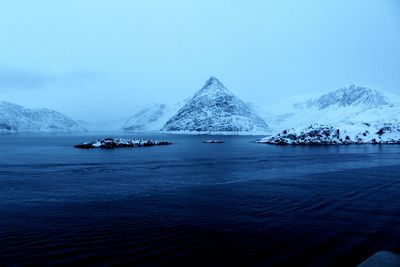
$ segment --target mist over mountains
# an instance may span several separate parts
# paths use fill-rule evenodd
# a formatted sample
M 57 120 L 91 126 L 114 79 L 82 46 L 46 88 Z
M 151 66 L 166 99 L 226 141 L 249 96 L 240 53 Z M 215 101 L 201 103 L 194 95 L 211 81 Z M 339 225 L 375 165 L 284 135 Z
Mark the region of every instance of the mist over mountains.
M 386 92 L 361 86 L 352 85 L 328 92 L 323 94 L 298 96 L 264 107 L 249 103 L 245 103 L 236 97 L 232 102 L 226 101 L 226 97 L 231 97 L 231 93 L 215 78 L 211 78 L 201 90 L 196 93 L 193 99 L 189 101 L 183 109 L 178 111 L 176 115 L 170 119 L 162 129 L 166 131 L 183 132 L 210 132 L 223 130 L 216 128 L 212 129 L 212 125 L 229 125 L 231 133 L 233 128 L 240 129 L 236 132 L 254 133 L 259 132 L 273 133 L 288 128 L 307 126 L 315 124 L 366 123 L 389 122 L 397 121 L 400 114 L 400 97 Z M 236 121 L 217 123 L 219 119 L 226 117 L 225 110 L 219 108 L 224 105 L 231 111 L 235 104 L 240 102 L 238 110 L 255 119 L 250 123 L 241 121 L 238 125 L 253 125 L 248 128 L 235 125 Z M 138 121 L 142 123 L 144 117 L 140 114 L 147 114 L 145 110 L 135 115 L 130 122 Z M 231 113 L 228 112 L 229 116 L 236 116 Z
M 314 124 L 344 125 L 357 124 L 398 123 L 400 116 L 400 97 L 383 91 L 360 86 L 352 85 L 318 95 L 295 96 L 284 101 L 264 107 L 245 102 L 230 91 L 215 77 L 211 77 L 191 98 L 171 104 L 164 103 L 152 104 L 132 115 L 126 114 L 126 118 L 109 121 L 104 120 L 96 123 L 90 123 L 74 120 L 56 111 L 45 109 L 32 110 L 18 105 L 0 101 L 0 129 L 2 133 L 13 132 L 76 132 L 83 131 L 87 129 L 97 131 L 115 131 L 136 132 L 157 131 L 188 134 L 198 133 L 217 134 L 272 134 L 290 128 L 307 127 Z

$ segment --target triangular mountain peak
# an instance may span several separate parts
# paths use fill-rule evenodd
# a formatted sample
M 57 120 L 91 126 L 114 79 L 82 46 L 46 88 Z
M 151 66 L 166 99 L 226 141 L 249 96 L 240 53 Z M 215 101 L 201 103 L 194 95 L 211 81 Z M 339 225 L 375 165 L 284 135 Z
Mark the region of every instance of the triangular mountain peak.
M 205 95 L 212 94 L 210 95 L 217 94 L 221 94 L 219 93 L 232 95 L 232 94 L 218 79 L 214 77 L 210 77 L 205 83 L 203 87 L 197 92 L 195 96 L 197 97 L 201 95 Z
M 164 126 L 162 131 L 189 132 L 244 132 L 248 133 L 265 132 L 268 128 L 265 122 L 255 114 L 251 110 L 245 103 L 227 89 L 224 86 L 217 78 L 211 77 L 197 93 L 193 96 L 191 100 L 176 113 Z

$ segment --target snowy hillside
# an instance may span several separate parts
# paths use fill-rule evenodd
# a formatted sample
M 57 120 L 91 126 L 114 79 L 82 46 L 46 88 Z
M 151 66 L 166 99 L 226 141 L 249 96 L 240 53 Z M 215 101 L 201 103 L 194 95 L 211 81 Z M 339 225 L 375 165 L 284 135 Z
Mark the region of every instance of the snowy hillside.
M 400 97 L 380 91 L 364 87 L 351 85 L 351 86 L 316 96 L 301 96 L 292 98 L 288 100 L 269 107 L 266 110 L 258 109 L 258 114 L 266 120 L 274 131 L 281 131 L 285 129 L 296 127 L 305 127 L 314 124 L 337 124 L 351 122 L 367 123 L 374 122 L 391 122 L 400 112 Z
M 265 117 L 269 116 L 270 122 L 278 133 L 260 140 L 259 143 L 276 144 L 306 145 L 311 144 L 362 144 L 366 143 L 379 144 L 387 144 L 400 143 L 400 97 L 380 91 L 358 86 L 351 86 L 317 96 L 298 97 L 277 105 L 271 109 L 269 113 L 258 110 Z
M 371 123 L 388 122 L 400 122 L 400 104 L 387 104 L 389 105 L 384 105 L 377 107 L 365 110 L 359 112 L 355 112 L 348 116 L 344 117 L 343 121 L 354 122 L 367 122 Z
M 165 124 L 182 106 L 185 103 L 183 102 L 172 104 L 154 104 L 150 106 L 143 109 L 127 120 L 122 127 L 122 130 L 127 131 L 159 131 Z
M 250 107 L 223 86 L 221 82 L 212 76 L 205 84 L 203 88 L 199 90 L 189 102 L 179 110 L 175 116 L 168 120 L 162 130 L 165 131 L 183 133 L 243 133 L 252 134 L 268 131 L 268 126 L 264 121 L 250 109 Z
M 289 129 L 283 131 L 275 135 L 261 139 L 258 143 L 274 144 L 279 145 L 332 145 L 365 144 L 400 144 L 400 123 L 378 123 L 373 125 L 366 123 L 345 123 L 347 124 L 331 125 L 321 125 L 315 124 L 305 128 Z
M 77 122 L 62 114 L 56 111 L 45 109 L 39 109 L 35 110 L 26 108 L 19 105 L 6 102 L 0 102 L 0 133 L 25 132 L 70 132 L 85 131 L 85 128 Z

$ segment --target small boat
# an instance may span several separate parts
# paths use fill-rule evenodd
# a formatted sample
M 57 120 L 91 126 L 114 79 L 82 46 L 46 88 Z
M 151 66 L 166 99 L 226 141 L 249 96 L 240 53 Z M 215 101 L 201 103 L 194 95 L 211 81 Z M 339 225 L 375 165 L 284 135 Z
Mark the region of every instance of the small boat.
M 216 143 L 226 143 L 224 141 L 218 140 L 206 140 L 208 141 L 203 141 L 203 143 L 213 144 Z

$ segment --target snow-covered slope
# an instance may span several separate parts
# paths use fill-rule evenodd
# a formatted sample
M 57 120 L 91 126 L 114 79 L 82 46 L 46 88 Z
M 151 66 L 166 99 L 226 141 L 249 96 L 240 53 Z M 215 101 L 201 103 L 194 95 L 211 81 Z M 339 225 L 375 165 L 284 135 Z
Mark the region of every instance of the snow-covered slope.
M 367 122 L 371 124 L 375 123 L 384 122 L 400 122 L 400 104 L 389 104 L 365 110 L 359 112 L 355 112 L 345 117 L 344 117 L 343 121 L 352 122 Z
M 25 132 L 70 132 L 85 131 L 85 128 L 75 121 L 59 112 L 47 109 L 39 109 L 35 110 L 26 108 L 19 105 L 0 101 L 0 133 Z
M 182 106 L 185 102 L 179 102 L 174 104 L 154 104 L 141 110 L 127 120 L 122 127 L 122 130 L 127 131 L 159 131 L 165 124 Z
M 211 77 L 205 84 L 203 88 L 199 90 L 189 102 L 179 110 L 175 116 L 168 120 L 162 130 L 166 131 L 182 133 L 242 133 L 253 134 L 267 131 L 269 126 L 257 115 L 252 112 L 249 106 L 224 87 L 218 79 Z
M 325 94 L 313 96 L 302 96 L 296 97 L 269 107 L 258 112 L 269 124 L 274 131 L 279 131 L 290 128 L 297 127 L 305 127 L 315 123 L 320 124 L 341 124 L 349 122 L 369 123 L 373 121 L 376 122 L 391 122 L 400 112 L 400 97 L 380 91 L 364 87 L 352 85 L 348 87 L 339 89 Z
M 387 144 L 400 143 L 400 97 L 380 91 L 358 86 L 351 86 L 346 88 L 342 88 L 322 95 L 303 98 L 292 99 L 284 104 L 277 105 L 275 109 L 271 109 L 271 113 L 262 113 L 266 116 L 270 116 L 271 121 L 278 133 L 260 140 L 259 143 L 278 144 L 307 145 L 312 144 L 362 144 L 366 143 L 379 144 Z M 271 114 L 274 110 L 276 114 Z
M 128 118 L 126 117 L 118 117 L 116 118 L 105 119 L 99 120 L 79 120 L 79 124 L 80 122 L 84 127 L 90 131 L 99 132 L 121 132 L 121 129 L 123 125 L 124 125 Z
M 347 124 L 333 125 L 321 125 L 315 124 L 305 128 L 289 129 L 283 131 L 275 135 L 261 139 L 259 143 L 282 145 L 332 145 L 365 144 L 400 144 L 400 123 L 378 123 L 372 125 L 368 123 L 345 123 Z

